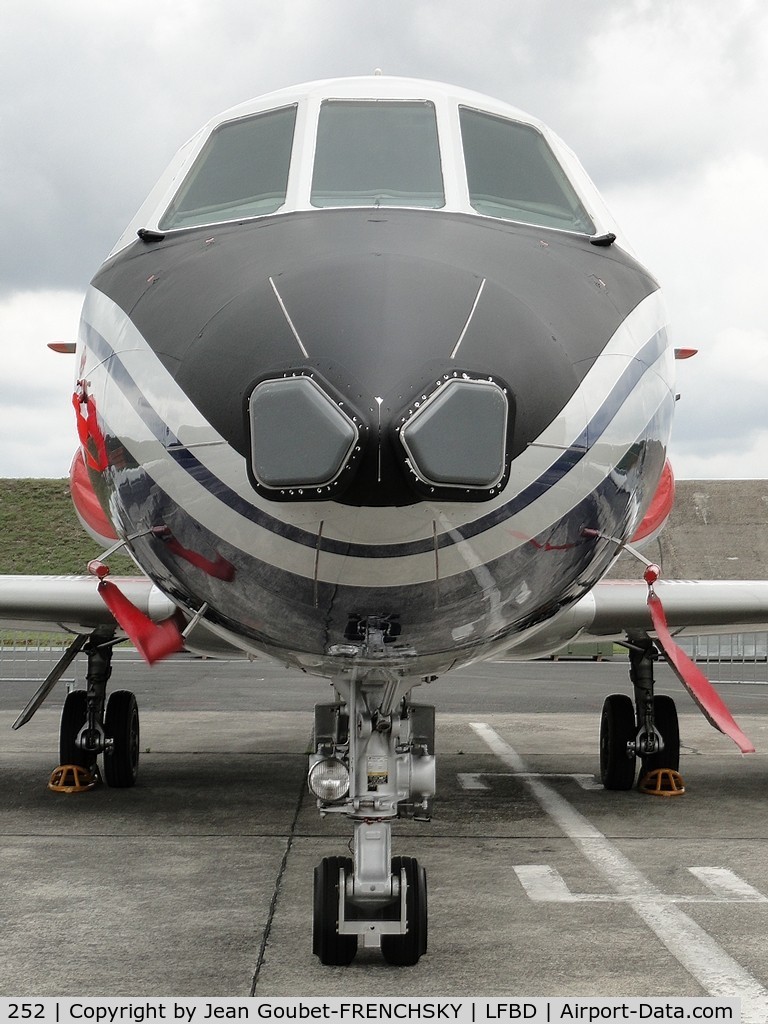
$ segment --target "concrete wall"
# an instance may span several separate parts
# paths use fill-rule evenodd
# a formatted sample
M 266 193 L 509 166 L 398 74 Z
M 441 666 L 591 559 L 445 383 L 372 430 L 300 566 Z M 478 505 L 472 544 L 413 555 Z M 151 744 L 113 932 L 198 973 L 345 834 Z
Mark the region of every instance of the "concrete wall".
M 660 564 L 664 575 L 670 578 L 768 579 L 768 480 L 718 481 L 711 480 L 699 481 L 677 481 L 675 505 L 660 538 L 641 551 L 646 557 Z M 609 575 L 621 578 L 635 578 L 642 574 L 640 562 L 624 553 Z

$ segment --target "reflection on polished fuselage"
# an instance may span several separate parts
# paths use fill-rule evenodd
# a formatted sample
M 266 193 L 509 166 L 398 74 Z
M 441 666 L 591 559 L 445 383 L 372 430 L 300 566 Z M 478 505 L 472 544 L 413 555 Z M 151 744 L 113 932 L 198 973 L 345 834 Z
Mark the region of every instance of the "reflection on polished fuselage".
M 541 123 L 501 103 L 433 83 L 380 77 L 322 82 L 264 97 L 215 119 L 184 147 L 95 278 L 83 308 L 79 378 L 97 410 L 106 458 L 90 466 L 92 484 L 140 565 L 160 587 L 211 631 L 247 650 L 261 651 L 331 676 L 349 662 L 422 676 L 525 642 L 591 588 L 638 526 L 661 475 L 674 403 L 673 362 L 658 285 L 629 252 L 589 179 L 568 149 Z

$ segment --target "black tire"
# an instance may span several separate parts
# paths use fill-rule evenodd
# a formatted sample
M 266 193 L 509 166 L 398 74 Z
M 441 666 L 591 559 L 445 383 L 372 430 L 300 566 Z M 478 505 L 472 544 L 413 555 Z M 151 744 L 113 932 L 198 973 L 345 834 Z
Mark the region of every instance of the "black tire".
M 119 690 L 113 692 L 108 699 L 106 707 L 104 727 L 107 738 L 113 741 L 112 746 L 104 753 L 104 777 L 108 786 L 115 788 L 127 788 L 135 785 L 138 772 L 140 735 L 138 706 L 134 695 L 131 691 Z
M 613 694 L 606 697 L 602 710 L 600 732 L 600 769 L 601 781 L 607 790 L 630 790 L 634 782 L 636 766 L 634 757 L 627 757 L 627 745 L 636 739 L 636 730 L 634 708 L 631 700 L 626 694 Z
M 426 872 L 414 857 L 394 857 L 392 861 L 392 873 L 399 877 L 404 868 L 408 887 L 406 895 L 407 931 L 405 935 L 383 935 L 381 941 L 381 949 L 384 959 L 390 964 L 398 966 L 414 966 L 427 950 L 428 930 L 427 887 Z
M 353 871 L 353 863 L 350 858 L 336 857 L 326 857 L 314 870 L 313 931 L 313 953 L 318 956 L 322 964 L 332 966 L 346 966 L 352 963 L 357 951 L 358 940 L 356 935 L 338 935 L 339 882 L 339 872 L 342 867 L 349 876 Z
M 679 771 L 680 747 L 680 741 L 678 717 L 674 699 L 667 695 L 654 695 L 654 719 L 656 728 L 659 732 L 664 742 L 664 749 L 658 753 L 644 758 L 642 762 L 642 775 L 658 769 L 669 769 Z
M 89 754 L 78 747 L 75 741 L 87 718 L 87 691 L 80 689 L 67 693 L 63 706 L 60 722 L 59 739 L 59 765 L 74 765 L 85 768 L 91 768 L 96 759 L 94 754 Z

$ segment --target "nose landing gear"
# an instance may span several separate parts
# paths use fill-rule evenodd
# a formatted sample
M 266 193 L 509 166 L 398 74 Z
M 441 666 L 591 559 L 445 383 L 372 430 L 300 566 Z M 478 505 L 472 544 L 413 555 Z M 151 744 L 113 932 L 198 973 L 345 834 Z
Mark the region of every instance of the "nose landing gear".
M 313 950 L 323 964 L 346 965 L 353 961 L 359 946 L 380 949 L 385 960 L 393 965 L 414 966 L 427 949 L 427 886 L 425 869 L 412 857 L 391 857 L 391 821 L 406 816 L 429 821 L 435 788 L 434 707 L 410 703 L 405 695 L 414 682 L 397 678 L 340 681 L 335 684 L 341 697 L 339 703 L 318 705 L 315 710 L 314 752 L 310 756 L 309 787 L 316 797 L 321 815 L 342 813 L 354 822 L 353 858 L 326 857 L 314 871 Z

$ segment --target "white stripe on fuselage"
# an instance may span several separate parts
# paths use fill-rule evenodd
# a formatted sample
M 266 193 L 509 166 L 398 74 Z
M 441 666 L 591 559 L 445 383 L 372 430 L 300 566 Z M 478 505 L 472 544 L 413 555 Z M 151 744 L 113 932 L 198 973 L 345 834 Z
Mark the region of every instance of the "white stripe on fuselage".
M 249 485 L 242 456 L 232 450 L 182 391 L 125 313 L 104 294 L 92 288 L 87 297 L 83 318 L 107 340 L 159 416 L 181 442 L 190 446 L 199 462 L 249 504 L 289 524 L 316 533 L 322 520 L 324 539 L 341 539 L 354 544 L 404 544 L 432 538 L 434 521 L 447 534 L 505 504 L 541 476 L 584 429 L 592 413 L 604 401 L 639 349 L 666 323 L 658 291 L 647 297 L 622 323 L 561 414 L 546 429 L 536 443 L 514 461 L 510 482 L 500 498 L 480 505 L 423 503 L 403 509 L 349 507 L 331 502 L 276 504 L 260 498 Z M 472 538 L 440 549 L 440 578 L 472 570 L 512 550 L 556 524 L 603 481 L 607 469 L 618 462 L 671 391 L 672 352 L 665 352 L 639 381 L 600 439 L 592 456 L 581 460 L 553 487 L 514 516 Z M 315 548 L 279 536 L 243 516 L 215 496 L 173 460 L 120 389 L 91 355 L 85 369 L 107 422 L 134 457 L 168 494 L 196 520 L 235 547 L 284 569 L 311 578 L 315 570 Z M 434 581 L 435 574 L 434 552 L 372 559 L 336 554 L 323 550 L 317 564 L 319 580 L 354 585 L 391 585 Z

